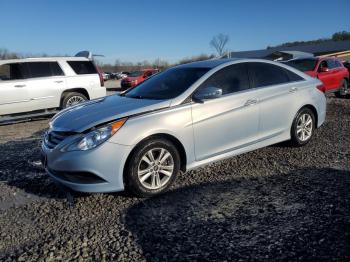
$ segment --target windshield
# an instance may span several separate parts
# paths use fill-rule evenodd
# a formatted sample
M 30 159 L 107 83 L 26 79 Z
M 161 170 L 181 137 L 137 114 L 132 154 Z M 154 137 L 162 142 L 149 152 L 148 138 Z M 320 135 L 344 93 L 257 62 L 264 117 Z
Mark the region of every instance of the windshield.
M 314 59 L 310 58 L 311 59 L 302 59 L 292 60 L 285 63 L 299 70 L 304 72 L 307 71 L 313 71 L 316 65 L 317 61 L 318 60 Z
M 142 75 L 144 73 L 141 71 L 136 71 L 132 72 L 127 76 L 132 77 L 137 77 Z
M 209 68 L 195 68 L 189 67 L 187 68 L 172 68 L 153 76 L 127 92 L 125 95 L 126 97 L 143 99 L 152 99 L 163 100 L 175 98 L 189 88 L 193 83 L 211 69 Z

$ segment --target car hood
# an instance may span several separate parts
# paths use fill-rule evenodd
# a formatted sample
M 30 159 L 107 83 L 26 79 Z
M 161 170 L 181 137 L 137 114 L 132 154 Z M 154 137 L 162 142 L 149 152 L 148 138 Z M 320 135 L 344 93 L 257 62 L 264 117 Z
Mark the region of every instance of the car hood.
M 50 128 L 57 131 L 76 132 L 83 132 L 95 126 L 111 121 L 128 116 L 147 112 L 171 106 L 169 100 L 161 100 L 139 99 L 129 98 L 117 95 L 113 95 L 106 97 L 93 100 L 68 108 L 60 112 L 53 117 L 50 123 Z

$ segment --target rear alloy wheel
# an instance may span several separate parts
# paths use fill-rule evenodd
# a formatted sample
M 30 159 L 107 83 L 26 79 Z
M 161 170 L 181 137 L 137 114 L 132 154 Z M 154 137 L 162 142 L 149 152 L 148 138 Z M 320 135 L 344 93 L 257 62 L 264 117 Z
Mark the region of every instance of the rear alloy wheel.
M 348 85 L 348 81 L 345 79 L 343 79 L 342 82 L 342 84 L 339 90 L 335 94 L 335 96 L 339 98 L 343 98 L 347 96 L 349 93 L 350 95 L 350 90 Z
M 77 92 L 73 92 L 71 93 L 67 93 L 69 94 L 65 95 L 62 103 L 62 108 L 65 108 L 73 106 L 83 102 L 87 100 L 89 100 L 82 94 Z
M 125 176 L 126 187 L 135 195 L 141 197 L 146 197 L 155 195 L 163 192 L 170 187 L 176 176 L 179 171 L 180 165 L 180 156 L 175 146 L 170 141 L 163 139 L 157 139 L 145 141 L 135 148 L 126 167 Z
M 311 139 L 313 135 L 316 124 L 315 123 L 315 117 L 313 112 L 308 108 L 302 108 L 298 113 L 295 119 L 294 119 L 291 132 L 292 142 L 295 146 L 302 146 L 308 143 Z

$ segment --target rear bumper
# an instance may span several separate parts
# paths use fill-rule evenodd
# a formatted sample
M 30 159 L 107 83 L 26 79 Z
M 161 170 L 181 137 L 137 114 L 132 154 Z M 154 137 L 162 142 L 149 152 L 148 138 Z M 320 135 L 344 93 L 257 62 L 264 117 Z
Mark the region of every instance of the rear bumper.
M 106 142 L 93 150 L 83 151 L 61 152 L 59 148 L 49 149 L 42 143 L 42 160 L 48 175 L 58 182 L 76 191 L 85 192 L 112 192 L 124 190 L 123 175 L 124 164 L 132 147 Z
M 325 94 L 321 92 L 318 93 L 319 96 L 316 103 L 317 107 L 317 111 L 318 117 L 317 125 L 318 129 L 325 121 L 326 115 L 327 104 L 327 100 Z
M 325 122 L 326 115 L 326 111 L 322 111 L 324 112 L 320 112 L 318 115 L 318 119 L 317 126 L 318 128 L 322 126 L 321 125 Z

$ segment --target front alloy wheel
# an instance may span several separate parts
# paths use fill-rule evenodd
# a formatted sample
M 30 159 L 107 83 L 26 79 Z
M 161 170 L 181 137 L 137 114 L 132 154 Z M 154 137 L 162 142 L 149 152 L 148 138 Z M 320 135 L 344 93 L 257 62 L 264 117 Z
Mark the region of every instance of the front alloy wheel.
M 172 175 L 174 168 L 174 161 L 172 156 L 169 151 L 163 148 L 156 148 L 150 150 L 143 155 L 139 164 L 138 169 L 138 178 L 140 182 L 144 187 L 148 189 L 155 190 L 160 188 L 164 186 L 170 179 Z
M 126 165 L 124 176 L 126 189 L 130 191 L 135 195 L 141 197 L 149 197 L 163 192 L 167 190 L 175 179 L 176 176 L 180 169 L 180 155 L 175 145 L 169 140 L 161 138 L 153 138 L 140 143 L 133 151 Z

